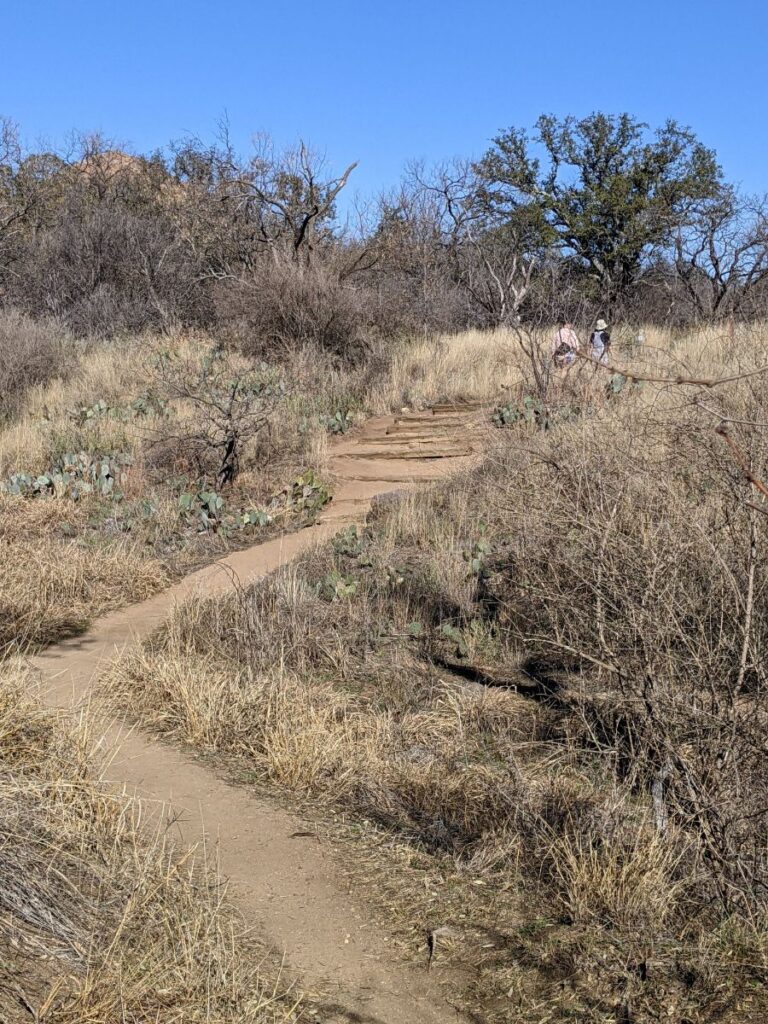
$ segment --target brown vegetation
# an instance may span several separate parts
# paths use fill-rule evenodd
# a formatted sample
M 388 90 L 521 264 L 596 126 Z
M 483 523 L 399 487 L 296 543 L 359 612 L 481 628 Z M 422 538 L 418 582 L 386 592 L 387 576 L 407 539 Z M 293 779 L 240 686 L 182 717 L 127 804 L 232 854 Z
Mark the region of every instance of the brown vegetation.
M 532 134 L 546 160 L 536 159 L 529 134 L 516 127 L 501 133 L 481 161 L 458 160 L 429 168 L 412 164 L 399 183 L 344 219 L 336 207 L 357 166 L 353 162 L 339 175 L 303 142 L 282 152 L 261 136 L 247 156 L 236 154 L 224 130 L 213 145 L 193 139 L 148 156 L 126 154 L 101 137 L 83 136 L 66 153 L 26 151 L 16 125 L 0 116 L 0 306 L 18 308 L 35 317 L 55 316 L 81 337 L 201 327 L 268 358 L 309 343 L 343 362 L 359 361 L 378 341 L 420 333 L 542 322 L 561 314 L 577 320 L 603 316 L 678 326 L 731 317 L 753 318 L 765 312 L 768 241 L 765 201 L 741 195 L 724 180 L 715 155 L 689 130 L 670 121 L 654 133 L 630 115 L 593 114 L 585 119 L 540 117 Z
M 278 455 L 263 428 L 278 418 L 264 415 L 265 402 L 272 411 L 282 396 L 268 391 L 268 374 L 258 374 L 233 357 L 214 356 L 215 373 L 205 369 L 215 349 L 204 339 L 177 339 L 170 355 L 165 342 L 145 338 L 120 347 L 93 344 L 85 351 L 68 350 L 66 361 L 54 359 L 51 344 L 67 341 L 59 329 L 33 325 L 6 315 L 3 320 L 17 347 L 15 403 L 17 415 L 0 433 L 0 539 L 6 566 L 0 616 L 0 644 L 41 644 L 83 629 L 93 616 L 148 595 L 187 567 L 250 537 L 251 529 L 239 529 L 228 539 L 224 517 L 267 506 L 271 496 L 302 470 L 319 449 L 316 438 L 326 431 L 317 415 L 309 418 L 309 428 L 300 435 L 294 418 Z M 220 491 L 226 489 L 223 509 L 207 509 L 197 494 Z M 32 369 L 41 336 L 48 345 L 38 373 Z M 228 404 L 228 387 L 237 383 L 235 400 Z M 215 405 L 221 413 L 215 427 L 210 414 Z M 101 476 L 105 464 L 112 479 Z M 258 375 L 259 388 L 249 387 Z M 283 516 L 280 529 L 291 522 Z
M 14 310 L 0 313 L 0 399 L 0 421 L 13 418 L 23 410 L 27 391 L 32 387 L 44 385 L 53 379 L 66 376 L 75 360 L 75 342 L 61 325 L 44 321 L 36 321 Z
M 419 408 L 445 397 L 499 393 L 499 381 L 514 375 L 517 356 L 512 338 L 501 333 L 491 342 L 479 334 L 392 347 L 390 352 L 371 353 L 364 365 L 340 367 L 315 347 L 300 348 L 281 364 L 254 363 L 198 334 L 77 345 L 60 329 L 6 314 L 0 318 L 17 345 L 17 374 L 33 364 L 40 338 L 67 351 L 66 363 L 55 363 L 50 346 L 40 364 L 46 378 L 18 379 L 16 414 L 0 432 L 0 539 L 7 566 L 0 606 L 0 645 L 36 646 L 82 630 L 94 616 L 152 594 L 174 576 L 232 546 L 265 539 L 276 531 L 300 527 L 312 518 L 312 509 L 292 507 L 284 492 L 306 469 L 318 476 L 317 501 L 328 498 L 327 449 L 335 431 L 351 429 L 357 418 L 409 404 Z M 101 494 L 99 480 L 76 474 L 96 472 L 106 458 L 115 477 L 111 489 Z M 69 485 L 63 482 L 65 460 L 79 460 Z M 38 477 L 49 478 L 50 485 L 36 491 Z M 94 489 L 79 492 L 84 481 Z
M 476 965 L 474 996 L 488 1020 L 758 1021 L 766 1012 L 765 826 L 768 801 L 763 751 L 766 594 L 762 581 L 766 522 L 758 496 L 713 428 L 725 417 L 749 456 L 756 477 L 765 477 L 765 384 L 762 376 L 745 376 L 721 388 L 639 387 L 588 366 L 549 382 L 546 432 L 525 411 L 524 386 L 509 394 L 522 416 L 489 435 L 489 455 L 471 476 L 376 512 L 364 534 L 346 530 L 321 552 L 230 598 L 185 606 L 152 642 L 109 675 L 107 689 L 155 728 L 242 760 L 263 779 L 346 809 L 408 847 L 393 882 L 391 860 L 378 886 L 412 924 L 440 924 L 454 960 Z M 714 334 L 634 359 L 637 375 L 711 377 L 747 373 L 767 360 L 760 334 L 721 338 Z M 443 878 L 442 898 L 419 897 L 412 871 Z

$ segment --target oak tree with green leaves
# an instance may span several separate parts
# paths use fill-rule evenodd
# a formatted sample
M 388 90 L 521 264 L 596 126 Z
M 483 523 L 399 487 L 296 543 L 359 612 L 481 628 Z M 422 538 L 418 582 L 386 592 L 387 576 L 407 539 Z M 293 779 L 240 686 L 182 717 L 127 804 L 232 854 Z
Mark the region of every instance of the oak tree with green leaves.
M 595 113 L 583 119 L 545 115 L 538 119 L 533 135 L 514 127 L 502 132 L 476 166 L 486 204 L 495 211 L 514 216 L 523 208 L 541 215 L 543 240 L 584 266 L 597 285 L 597 295 L 608 312 L 637 278 L 649 253 L 672 244 L 675 234 L 697 205 L 718 195 L 722 187 L 722 174 L 714 152 L 700 143 L 692 131 L 671 120 L 654 132 L 627 113 L 615 116 Z

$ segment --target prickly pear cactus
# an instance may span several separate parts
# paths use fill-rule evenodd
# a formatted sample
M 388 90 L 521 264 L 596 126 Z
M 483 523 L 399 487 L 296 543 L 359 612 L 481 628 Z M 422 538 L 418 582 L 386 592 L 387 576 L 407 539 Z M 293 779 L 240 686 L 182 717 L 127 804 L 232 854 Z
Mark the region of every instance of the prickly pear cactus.
M 31 498 L 42 497 L 68 498 L 75 500 L 86 494 L 95 493 L 103 497 L 121 497 L 119 486 L 122 482 L 127 468 L 132 462 L 132 457 L 124 453 L 107 456 L 99 456 L 80 452 L 65 454 L 46 472 L 37 476 L 23 473 L 14 474 L 0 485 L 0 489 L 5 493 L 16 494 Z
M 321 425 L 332 434 L 346 434 L 353 424 L 353 418 L 352 413 L 348 410 L 338 410 L 332 415 L 321 415 L 319 418 Z
M 179 508 L 181 513 L 190 523 L 194 523 L 200 532 L 215 531 L 221 528 L 225 506 L 225 501 L 219 494 L 211 490 L 201 490 L 196 492 L 186 492 L 181 494 L 179 498 Z

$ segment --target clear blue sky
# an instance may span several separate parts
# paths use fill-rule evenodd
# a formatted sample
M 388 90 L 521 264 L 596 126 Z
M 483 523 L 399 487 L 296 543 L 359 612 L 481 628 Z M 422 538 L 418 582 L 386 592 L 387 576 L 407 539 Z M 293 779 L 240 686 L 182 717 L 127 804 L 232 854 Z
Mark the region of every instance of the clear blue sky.
M 352 181 L 363 194 L 395 182 L 406 159 L 480 155 L 499 128 L 531 124 L 540 113 L 630 112 L 655 125 L 671 116 L 693 127 L 703 141 L 716 148 L 728 177 L 751 191 L 768 191 L 768 16 L 764 0 L 724 3 L 711 0 L 599 0 L 595 2 L 489 0 L 461 3 L 451 0 L 327 0 L 266 3 L 256 0 L 1 0 L 0 113 L 18 120 L 29 143 L 61 141 L 70 129 L 99 130 L 140 152 L 158 147 L 187 133 L 208 137 L 226 110 L 235 141 L 244 152 L 254 131 L 269 131 L 281 144 L 302 136 L 327 153 L 335 167 L 357 158 L 361 164 Z

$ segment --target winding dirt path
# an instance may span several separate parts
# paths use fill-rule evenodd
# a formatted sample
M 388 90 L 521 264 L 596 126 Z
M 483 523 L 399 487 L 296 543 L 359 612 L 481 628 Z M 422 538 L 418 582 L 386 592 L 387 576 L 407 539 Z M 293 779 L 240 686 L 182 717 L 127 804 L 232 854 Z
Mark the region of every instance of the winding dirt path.
M 243 788 L 233 787 L 184 751 L 113 723 L 106 732 L 106 748 L 116 747 L 105 771 L 106 779 L 139 796 L 154 815 L 173 816 L 183 842 L 194 846 L 204 838 L 216 846 L 222 872 L 230 881 L 230 895 L 248 924 L 286 962 L 288 974 L 321 1012 L 323 1022 L 358 1022 L 362 1024 L 447 1024 L 459 1021 L 436 977 L 421 966 L 402 966 L 387 944 L 387 927 L 350 894 L 333 848 L 308 835 L 302 819 Z M 467 465 L 483 445 L 483 417 L 478 406 L 443 406 L 429 412 L 370 420 L 359 434 L 332 447 L 331 469 L 338 482 L 333 500 L 313 527 L 239 551 L 197 572 L 153 598 L 101 618 L 81 637 L 53 646 L 32 661 L 43 677 L 44 698 L 50 706 L 67 709 L 86 699 L 101 671 L 126 647 L 140 642 L 170 614 L 175 604 L 200 591 L 209 596 L 246 583 L 273 570 L 350 523 L 363 523 L 374 496 L 445 476 Z

